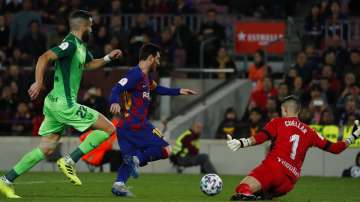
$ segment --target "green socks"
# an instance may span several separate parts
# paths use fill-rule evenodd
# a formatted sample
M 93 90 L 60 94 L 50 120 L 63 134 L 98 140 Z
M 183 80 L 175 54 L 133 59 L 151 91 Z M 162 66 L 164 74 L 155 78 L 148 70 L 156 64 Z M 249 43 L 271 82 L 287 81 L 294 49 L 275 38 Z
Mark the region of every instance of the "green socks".
M 39 162 L 44 159 L 45 159 L 45 155 L 43 153 L 40 149 L 41 148 L 36 148 L 34 149 L 23 156 L 21 160 L 14 166 L 12 170 L 5 174 L 5 176 L 8 180 L 12 182 L 19 176 L 23 174 L 28 171 Z
M 71 159 L 75 162 L 79 161 L 82 156 L 88 153 L 94 149 L 98 146 L 109 137 L 109 134 L 103 131 L 99 130 L 93 130 L 79 146 L 75 151 L 70 154 Z

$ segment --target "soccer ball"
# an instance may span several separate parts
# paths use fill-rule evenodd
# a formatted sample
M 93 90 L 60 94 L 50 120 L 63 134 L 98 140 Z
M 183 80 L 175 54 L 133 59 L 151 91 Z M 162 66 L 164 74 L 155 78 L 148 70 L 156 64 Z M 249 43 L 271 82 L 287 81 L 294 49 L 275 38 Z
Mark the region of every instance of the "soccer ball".
M 203 193 L 207 195 L 212 196 L 219 194 L 221 192 L 223 185 L 221 178 L 218 175 L 214 174 L 205 174 L 207 175 L 203 176 L 200 182 L 200 188 Z

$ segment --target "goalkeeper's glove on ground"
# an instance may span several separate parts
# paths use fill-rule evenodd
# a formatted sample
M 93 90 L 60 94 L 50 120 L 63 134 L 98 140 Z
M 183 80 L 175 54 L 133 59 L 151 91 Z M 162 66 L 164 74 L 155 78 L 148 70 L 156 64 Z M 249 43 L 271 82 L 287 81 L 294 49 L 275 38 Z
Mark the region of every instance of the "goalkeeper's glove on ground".
M 246 138 L 234 139 L 229 135 L 227 135 L 227 145 L 229 149 L 233 151 L 237 151 L 238 149 L 250 146 L 250 139 Z

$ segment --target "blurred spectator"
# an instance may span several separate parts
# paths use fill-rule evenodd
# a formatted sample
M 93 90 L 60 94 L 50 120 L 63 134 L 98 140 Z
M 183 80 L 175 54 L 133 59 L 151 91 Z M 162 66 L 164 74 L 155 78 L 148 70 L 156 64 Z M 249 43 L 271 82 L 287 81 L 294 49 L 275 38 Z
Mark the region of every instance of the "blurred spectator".
M 333 68 L 329 65 L 324 65 L 321 72 L 321 77 L 327 79 L 329 83 L 329 89 L 336 94 L 340 91 L 341 84 L 339 80 L 336 77 L 333 71 Z
M 14 48 L 12 52 L 12 56 L 10 60 L 10 63 L 19 65 L 20 66 L 25 66 L 31 64 L 31 60 L 30 62 L 29 59 L 20 49 L 20 48 L 15 47 L 17 48 Z
M 341 74 L 345 65 L 349 63 L 349 55 L 347 51 L 343 46 L 341 40 L 338 36 L 335 36 L 330 39 L 332 40 L 327 42 L 328 46 L 326 53 L 331 53 L 330 58 L 326 58 L 327 56 L 327 54 L 325 54 L 325 64 L 332 65 L 335 69 L 336 72 L 338 76 L 342 76 L 342 74 Z M 326 60 L 328 59 L 329 61 Z
M 303 82 L 302 78 L 298 76 L 299 77 L 295 77 L 293 85 L 294 87 L 292 91 L 291 90 L 291 94 L 292 94 L 298 97 L 300 101 L 303 101 L 304 99 L 304 94 L 305 90 L 304 92 Z
M 189 14 L 194 13 L 194 10 L 191 4 L 191 1 L 180 0 L 176 0 L 176 2 L 172 9 L 172 12 L 171 13 L 179 15 L 180 14 Z
M 212 65 L 211 66 L 218 69 L 224 69 L 229 68 L 234 70 L 235 72 L 233 73 L 216 73 L 218 74 L 214 77 L 221 79 L 230 78 L 237 73 L 236 72 L 236 70 L 235 65 L 232 59 L 227 52 L 224 46 L 218 49 L 217 55 Z
M 342 177 L 349 177 L 356 178 L 360 178 L 360 151 L 356 156 L 355 161 L 355 165 L 352 166 L 347 169 L 344 170 L 342 174 Z
M 330 13 L 329 15 L 325 15 L 326 22 L 328 26 L 327 27 L 326 32 L 329 37 L 330 41 L 332 37 L 336 36 L 341 40 L 347 40 L 347 36 L 348 28 L 347 24 L 344 22 L 347 18 L 346 17 L 342 12 L 341 14 L 341 7 L 340 2 L 335 0 L 330 2 Z
M 55 33 L 50 34 L 48 42 L 48 47 L 52 47 L 56 46 L 60 44 L 67 34 L 68 33 L 66 21 L 62 20 L 60 20 L 60 22 L 56 24 L 56 26 Z
M 227 139 L 226 135 L 230 135 L 234 138 L 239 138 L 239 125 L 237 116 L 236 112 L 234 108 L 231 107 L 227 109 L 224 115 L 224 119 L 223 119 L 218 127 L 215 135 L 215 139 Z
M 276 97 L 268 97 L 266 105 L 266 117 L 263 117 L 268 121 L 269 121 L 275 116 L 273 115 L 279 113 L 279 105 L 278 101 Z
M 324 77 L 322 77 L 321 79 L 320 77 L 319 83 L 322 93 L 324 99 L 331 105 L 336 103 L 337 96 L 338 92 L 330 88 L 331 87 L 328 79 Z
M 262 110 L 258 108 L 254 108 L 250 110 L 249 114 L 249 118 L 247 122 L 241 125 L 240 132 L 240 138 L 245 138 L 254 136 L 256 134 L 263 128 L 264 124 L 263 119 Z
M 321 41 L 323 34 L 324 28 L 324 24 L 323 19 L 320 12 L 320 5 L 316 4 L 312 6 L 310 14 L 305 18 L 305 26 L 304 24 L 305 31 L 305 35 L 306 39 L 304 39 L 308 42 L 311 42 L 315 44 L 316 44 L 317 47 L 320 47 Z
M 173 24 L 171 27 L 172 32 L 176 46 L 177 50 L 184 50 L 186 53 L 186 65 L 189 66 L 196 64 L 197 64 L 198 58 L 198 54 L 195 47 L 193 37 L 191 31 L 188 26 L 184 23 L 184 17 L 181 15 L 175 15 Z
M 9 43 L 9 39 L 10 33 L 9 28 L 7 24 L 4 16 L 2 14 L 0 17 L 0 49 L 3 50 L 7 50 L 8 45 Z
M 321 113 L 320 123 L 318 124 L 323 125 L 331 125 L 335 124 L 335 120 L 334 115 L 330 108 L 325 108 L 327 109 L 324 109 Z
M 83 104 L 93 109 L 94 109 L 103 114 L 106 116 L 109 114 L 107 100 L 102 96 L 102 92 L 100 88 L 92 87 L 88 89 L 88 90 L 84 95 L 82 100 L 82 104 Z
M 310 90 L 310 101 L 308 106 L 311 113 L 312 113 L 312 117 L 311 122 L 313 124 L 319 124 L 320 122 L 321 115 L 322 111 L 328 107 L 328 105 L 323 95 L 322 94 L 321 88 L 320 86 L 315 84 L 315 85 L 312 86 Z
M 266 77 L 264 80 L 264 83 L 263 88 L 257 89 L 254 90 L 251 94 L 250 103 L 249 107 L 252 108 L 257 107 L 264 111 L 266 109 L 267 99 L 269 97 L 277 97 L 278 93 L 277 89 L 273 87 L 273 82 L 271 78 L 270 77 Z
M 38 3 L 38 10 L 40 14 L 42 22 L 45 24 L 53 24 L 57 21 L 56 12 L 57 12 L 56 3 L 55 1 L 47 0 L 40 0 Z
M 345 67 L 345 71 L 348 72 L 352 72 L 355 76 L 356 78 L 360 78 L 360 50 L 358 49 L 352 49 L 350 52 L 350 64 L 349 64 Z M 360 79 L 357 79 L 357 85 L 360 85 Z
M 187 130 L 178 137 L 174 146 L 172 150 L 173 154 L 170 159 L 176 166 L 180 166 L 187 167 L 196 166 L 200 165 L 201 173 L 217 173 L 207 154 L 203 153 L 203 154 L 199 153 L 200 147 L 200 138 L 203 128 L 203 124 L 199 122 L 195 122 L 192 127 L 192 128 Z
M 8 67 L 7 72 L 7 73 L 4 78 L 4 82 L 6 85 L 10 85 L 13 82 L 15 82 L 18 88 L 20 93 L 18 98 L 23 101 L 27 101 L 28 100 L 28 96 L 27 93 L 22 93 L 25 92 L 26 92 L 28 88 L 30 83 L 29 79 L 27 79 L 23 72 L 20 71 L 19 66 L 15 64 L 12 64 Z
M 134 65 L 137 63 L 138 59 L 138 52 L 143 43 L 149 43 L 154 36 L 155 38 L 155 34 L 152 28 L 148 23 L 148 17 L 144 14 L 139 14 L 136 18 L 135 26 L 131 28 L 130 35 L 129 56 L 130 65 Z
M 225 35 L 225 29 L 221 24 L 217 22 L 217 12 L 213 9 L 208 9 L 205 21 L 201 24 L 200 28 L 199 37 L 199 41 L 202 43 L 208 42 L 204 47 L 204 58 L 215 58 L 217 53 L 216 53 L 226 36 Z M 204 62 L 206 66 L 210 64 L 212 60 L 205 60 Z
M 294 68 L 289 68 L 285 76 L 284 81 L 288 87 L 290 91 L 292 91 L 294 87 L 294 80 L 298 75 L 298 73 L 296 69 Z
M 119 42 L 119 47 L 116 47 L 122 50 L 123 50 L 127 49 L 129 40 L 129 35 L 128 31 L 124 30 L 122 26 L 122 20 L 121 16 L 111 16 L 110 27 L 110 31 L 112 38 L 115 37 L 116 37 Z
M 251 81 L 256 85 L 256 88 L 262 88 L 264 84 L 264 78 L 271 75 L 271 68 L 266 64 L 264 58 L 265 54 L 264 51 L 259 49 L 259 50 L 256 51 L 254 55 L 254 63 L 249 66 L 248 69 L 248 76 Z
M 12 115 L 15 111 L 17 103 L 16 102 L 13 98 L 12 96 L 11 89 L 9 86 L 5 86 L 4 88 L 3 86 L 2 93 L 0 99 L 0 113 L 2 118 L 0 120 L 0 127 L 1 131 L 11 131 L 11 123 L 9 122 L 11 119 Z
M 10 30 L 10 42 L 11 46 L 15 45 L 21 41 L 27 32 L 28 32 L 30 23 L 34 21 L 41 22 L 41 19 L 39 14 L 32 10 L 32 1 L 30 0 L 23 0 L 22 5 L 22 10 L 21 10 L 15 14 L 12 20 Z
M 18 12 L 22 9 L 22 5 L 21 5 L 23 1 L 24 0 L 8 0 L 6 1 L 5 2 L 6 6 L 5 8 L 6 10 L 11 12 L 12 13 Z
M 122 14 L 123 10 L 124 11 L 122 2 L 119 0 L 111 0 L 110 10 L 108 12 L 109 14 L 114 15 L 118 15 Z
M 96 45 L 100 48 L 104 47 L 107 43 L 109 40 L 109 36 L 108 31 L 106 26 L 100 26 L 98 30 L 98 31 L 94 37 L 95 41 L 96 41 Z
M 21 46 L 24 54 L 25 54 L 33 60 L 37 60 L 38 57 L 46 51 L 47 45 L 47 40 L 46 36 L 42 33 L 39 26 L 40 26 L 38 21 L 33 21 L 29 24 L 30 30 L 30 32 L 29 32 L 25 35 L 21 41 Z
M 337 102 L 337 108 L 343 109 L 345 104 L 345 101 L 348 99 L 352 99 L 359 100 L 359 97 L 360 89 L 356 83 L 356 79 L 354 74 L 350 72 L 349 72 L 345 74 L 344 80 L 343 84 L 344 83 L 343 89 Z M 359 102 L 358 104 L 360 104 Z
M 289 88 L 287 84 L 283 82 L 284 83 L 280 83 L 278 87 L 278 94 L 277 96 L 278 100 L 282 100 L 287 96 L 289 95 Z
M 32 125 L 32 123 L 31 118 L 28 106 L 24 103 L 22 102 L 18 104 L 17 111 L 12 121 L 12 132 L 18 135 L 26 133 L 31 131 Z
M 344 125 L 346 123 L 347 119 L 350 115 L 356 115 L 354 116 L 359 117 L 360 114 L 358 108 L 357 110 L 357 105 L 356 100 L 352 99 L 347 99 L 345 102 L 345 107 L 342 113 L 340 114 L 339 119 L 338 121 L 339 125 Z
M 159 46 L 161 49 L 161 53 L 159 73 L 160 76 L 169 76 L 171 71 L 173 70 L 174 66 L 173 61 L 174 63 L 175 49 L 175 43 L 171 32 L 170 29 L 166 29 L 162 31 Z
M 146 11 L 147 13 L 162 14 L 166 14 L 170 12 L 170 7 L 167 1 L 163 0 L 148 0 L 147 2 Z
M 309 68 L 310 73 L 311 71 L 311 77 L 318 72 L 320 68 L 320 64 L 323 62 L 322 57 L 320 57 L 318 49 L 316 49 L 315 45 L 310 43 L 307 43 L 305 47 L 305 53 L 307 58 L 306 61 L 305 65 L 306 63 Z M 304 80 L 304 84 L 307 84 L 311 81 Z M 300 75 L 301 75 L 300 71 L 298 70 Z M 308 68 L 303 68 L 306 69 Z
M 297 70 L 298 74 L 302 79 L 304 83 L 304 84 L 308 84 L 311 81 L 312 77 L 312 71 L 314 71 L 309 65 L 307 62 L 307 55 L 304 53 L 306 52 L 300 52 L 297 54 L 296 63 L 294 66 L 295 69 Z
M 308 109 L 310 108 L 304 107 L 303 107 L 299 114 L 299 119 L 306 124 L 311 124 L 312 116 L 312 114 L 310 110 Z

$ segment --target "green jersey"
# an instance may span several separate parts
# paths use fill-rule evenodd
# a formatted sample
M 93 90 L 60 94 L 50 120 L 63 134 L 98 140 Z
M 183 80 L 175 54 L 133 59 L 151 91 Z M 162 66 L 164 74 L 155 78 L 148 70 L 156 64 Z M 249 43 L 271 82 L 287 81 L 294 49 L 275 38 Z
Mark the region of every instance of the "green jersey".
M 54 83 L 53 88 L 47 96 L 47 98 L 57 103 L 58 107 L 60 105 L 66 106 L 70 108 L 76 103 L 78 91 L 80 86 L 81 79 L 85 64 L 93 59 L 92 55 L 87 49 L 86 44 L 74 35 L 71 33 L 69 33 L 60 45 L 50 49 L 59 57 L 55 62 L 55 68 Z

